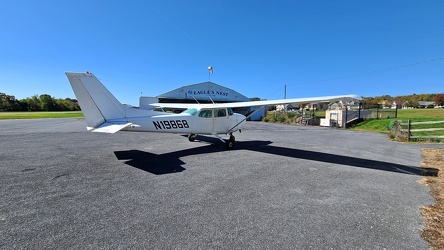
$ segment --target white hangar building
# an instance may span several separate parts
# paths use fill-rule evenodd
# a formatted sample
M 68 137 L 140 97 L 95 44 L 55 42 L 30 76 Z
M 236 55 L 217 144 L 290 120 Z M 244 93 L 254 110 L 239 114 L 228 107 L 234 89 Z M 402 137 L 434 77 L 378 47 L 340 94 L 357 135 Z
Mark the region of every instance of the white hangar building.
M 240 102 L 251 101 L 251 99 L 229 88 L 207 81 L 209 82 L 204 82 L 181 87 L 155 97 L 150 97 L 144 96 L 140 97 L 139 106 L 140 109 L 151 109 L 156 108 L 148 104 L 155 103 L 213 103 L 219 103 Z M 257 109 L 259 107 L 248 107 L 244 108 L 237 108 L 233 109 L 234 112 L 243 114 L 245 115 Z M 259 111 L 249 118 L 252 120 L 261 120 L 265 113 L 265 108 L 263 111 Z M 180 110 L 171 110 L 174 112 L 178 112 Z

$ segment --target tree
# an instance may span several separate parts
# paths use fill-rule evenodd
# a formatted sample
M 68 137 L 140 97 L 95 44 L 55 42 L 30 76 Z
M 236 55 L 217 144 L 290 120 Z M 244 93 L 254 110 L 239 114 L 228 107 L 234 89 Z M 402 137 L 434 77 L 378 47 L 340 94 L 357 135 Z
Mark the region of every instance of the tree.
M 0 93 L 0 111 L 8 111 L 10 108 L 10 106 L 8 95 L 7 95 L 4 93 Z
M 409 101 L 408 105 L 407 106 L 407 107 L 418 108 L 419 106 L 419 105 L 418 101 L 415 100 Z
M 29 97 L 23 100 L 27 105 L 26 104 L 28 112 L 29 111 L 39 111 L 40 109 L 40 100 L 38 96 L 39 95 L 35 95 L 31 97 Z
M 44 94 L 42 95 L 41 95 L 39 99 L 40 101 L 40 110 L 45 111 L 51 111 L 55 110 L 55 103 L 53 99 L 50 95 Z
M 436 105 L 443 107 L 444 105 L 444 94 L 438 94 L 436 95 L 435 96 L 434 101 Z
M 0 111 L 10 111 L 19 110 L 21 105 L 20 106 L 20 102 L 17 100 L 16 100 L 15 96 L 8 95 L 4 93 L 0 93 Z
M 55 102 L 55 108 L 56 110 L 65 111 L 76 111 L 80 110 L 77 100 L 69 99 L 71 98 L 67 98 L 65 99 L 56 99 Z
M 372 108 L 377 105 L 377 100 L 376 102 L 375 98 L 371 97 L 368 97 L 364 98 L 361 102 L 364 108 Z
M 79 111 L 80 107 L 77 100 L 68 98 L 62 99 L 56 99 L 47 94 L 44 94 L 40 96 L 36 95 L 29 97 L 25 99 L 18 100 L 13 96 L 5 94 L 0 92 L 0 112 L 3 111 Z

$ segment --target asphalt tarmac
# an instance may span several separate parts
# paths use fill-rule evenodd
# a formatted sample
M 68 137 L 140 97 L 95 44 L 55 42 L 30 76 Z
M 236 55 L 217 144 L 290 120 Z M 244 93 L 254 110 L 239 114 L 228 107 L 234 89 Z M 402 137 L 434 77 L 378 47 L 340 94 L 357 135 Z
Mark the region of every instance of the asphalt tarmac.
M 433 203 L 428 188 L 418 183 L 421 178 L 420 161 L 420 146 L 389 141 L 381 134 L 317 127 L 305 127 L 249 122 L 241 134 L 237 133 L 235 149 L 229 150 L 217 139 L 202 136 L 192 143 L 184 135 L 170 134 L 119 132 L 115 134 L 103 134 L 86 132 L 84 120 L 68 119 L 40 119 L 36 120 L 0 120 L 0 249 L 239 249 L 428 249 L 427 243 L 420 237 L 424 222 L 420 214 L 420 206 Z

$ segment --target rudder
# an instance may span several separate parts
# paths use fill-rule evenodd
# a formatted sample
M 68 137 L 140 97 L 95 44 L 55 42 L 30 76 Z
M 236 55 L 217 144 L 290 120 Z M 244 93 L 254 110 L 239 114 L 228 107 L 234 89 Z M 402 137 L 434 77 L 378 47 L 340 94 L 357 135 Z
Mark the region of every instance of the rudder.
M 92 73 L 75 73 L 65 72 L 84 115 L 89 130 L 90 129 L 96 128 L 105 122 L 113 119 L 124 118 L 126 113 L 126 109 L 103 85 Z

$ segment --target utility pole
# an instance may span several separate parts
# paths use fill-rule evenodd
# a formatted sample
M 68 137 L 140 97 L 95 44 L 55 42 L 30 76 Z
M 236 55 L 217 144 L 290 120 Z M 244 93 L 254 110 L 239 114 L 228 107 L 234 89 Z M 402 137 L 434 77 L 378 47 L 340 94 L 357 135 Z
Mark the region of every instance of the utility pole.
M 286 99 L 286 84 L 284 84 L 284 99 Z M 284 108 L 284 112 L 287 112 L 287 108 L 288 104 L 283 104 L 285 105 Z
M 286 99 L 286 91 L 287 93 L 286 87 L 286 83 L 284 86 L 284 99 Z

